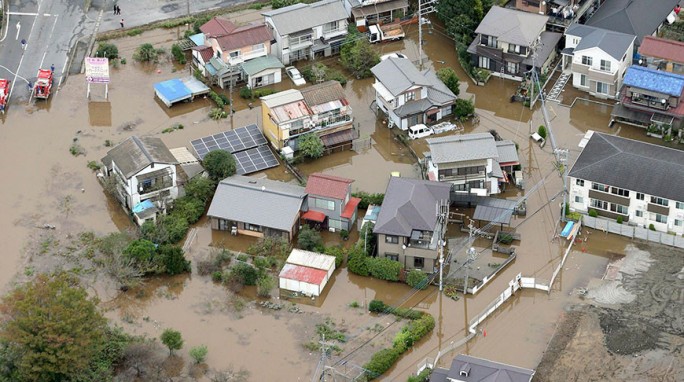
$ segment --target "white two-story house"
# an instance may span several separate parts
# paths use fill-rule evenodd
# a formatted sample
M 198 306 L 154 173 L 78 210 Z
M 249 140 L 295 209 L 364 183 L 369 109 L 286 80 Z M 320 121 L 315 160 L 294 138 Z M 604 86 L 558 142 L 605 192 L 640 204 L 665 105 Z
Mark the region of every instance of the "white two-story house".
M 563 64 L 564 71 L 570 71 L 572 75 L 572 83 L 575 88 L 585 91 L 598 98 L 613 99 L 617 98 L 619 93 L 626 70 L 631 65 L 634 50 L 635 36 L 580 24 L 573 24 L 566 31 L 565 47 L 562 52 Z
M 133 135 L 110 150 L 102 160 L 103 166 L 101 174 L 105 179 L 113 177 L 116 188 L 115 194 L 126 211 L 132 213 L 140 225 L 147 220 L 154 220 L 158 212 L 165 213 L 166 205 L 179 196 L 177 165 L 179 163 L 160 138 L 152 137 L 139 138 Z
M 373 86 L 376 92 L 375 102 L 378 108 L 388 116 L 390 127 L 397 126 L 404 131 L 415 124 L 432 124 L 452 114 L 452 106 L 457 98 L 431 70 L 419 71 L 410 60 L 402 58 L 389 58 L 379 63 L 371 69 L 375 79 Z
M 611 135 L 594 132 L 589 139 L 569 173 L 569 184 L 570 188 L 569 205 L 571 210 L 587 214 L 594 210 L 598 216 L 619 221 L 623 223 L 652 229 L 663 232 L 673 232 L 679 235 L 684 234 L 684 186 L 681 180 L 684 179 L 684 152 L 679 150 Z
M 301 3 L 262 13 L 265 18 L 265 22 L 271 31 L 276 42 L 272 47 L 273 53 L 283 64 L 288 65 L 292 62 L 307 59 L 313 59 L 317 57 L 326 57 L 339 53 L 340 47 L 347 34 L 348 14 L 341 0 L 325 0 L 310 4 Z

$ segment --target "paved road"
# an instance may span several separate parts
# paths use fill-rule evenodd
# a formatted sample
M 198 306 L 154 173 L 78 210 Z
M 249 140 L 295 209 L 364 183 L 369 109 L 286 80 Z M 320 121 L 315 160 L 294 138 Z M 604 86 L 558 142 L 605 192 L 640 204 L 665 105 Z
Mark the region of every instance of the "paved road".
M 79 41 L 83 44 L 88 42 L 95 33 L 120 28 L 119 21 L 124 18 L 126 28 L 143 25 L 154 21 L 183 16 L 205 10 L 226 7 L 237 4 L 252 2 L 248 0 L 92 0 L 90 8 L 86 11 L 83 0 L 21 0 L 12 2 L 8 9 L 4 9 L 5 24 L 0 34 L 0 78 L 8 78 L 13 82 L 10 103 L 27 102 L 30 96 L 29 82 L 34 83 L 39 68 L 48 68 L 55 65 L 55 85 L 57 89 L 66 78 L 72 53 Z M 122 11 L 120 16 L 113 13 L 113 6 L 116 2 Z M 27 40 L 26 50 L 22 50 L 21 39 Z M 53 95 L 59 96 L 58 89 Z M 76 59 L 82 59 L 82 55 L 78 55 Z

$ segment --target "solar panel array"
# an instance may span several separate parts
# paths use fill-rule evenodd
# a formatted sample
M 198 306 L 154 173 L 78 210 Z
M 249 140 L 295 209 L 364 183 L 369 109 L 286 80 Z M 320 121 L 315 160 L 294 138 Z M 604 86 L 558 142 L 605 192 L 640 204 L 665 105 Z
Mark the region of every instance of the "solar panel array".
M 228 131 L 223 132 L 191 141 L 192 146 L 200 159 L 203 159 L 211 151 L 221 149 L 229 152 L 233 154 L 237 163 L 236 173 L 241 174 L 247 174 L 278 166 L 279 162 L 269 147 L 266 139 L 262 133 L 256 125 L 252 124 L 247 126 Z

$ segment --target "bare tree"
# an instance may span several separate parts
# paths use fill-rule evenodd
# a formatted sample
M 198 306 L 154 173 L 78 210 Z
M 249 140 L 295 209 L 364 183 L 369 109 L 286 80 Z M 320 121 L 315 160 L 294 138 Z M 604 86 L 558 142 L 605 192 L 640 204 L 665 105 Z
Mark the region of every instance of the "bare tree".
M 148 341 L 138 342 L 128 345 L 124 350 L 123 357 L 124 361 L 123 364 L 126 369 L 131 369 L 135 371 L 135 376 L 140 377 L 150 372 L 150 369 L 153 364 L 160 362 L 157 360 L 158 356 L 154 344 Z
M 249 377 L 249 372 L 243 369 L 235 370 L 232 365 L 227 368 L 229 369 L 221 370 L 213 370 L 210 377 L 211 382 L 244 382 L 248 381 Z

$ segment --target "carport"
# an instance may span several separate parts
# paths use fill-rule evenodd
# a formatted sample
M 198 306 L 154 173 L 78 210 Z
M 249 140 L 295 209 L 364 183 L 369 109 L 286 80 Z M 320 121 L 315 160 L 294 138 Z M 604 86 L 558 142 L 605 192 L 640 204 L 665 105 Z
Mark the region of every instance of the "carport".
M 500 224 L 502 230 L 504 224 L 509 225 L 517 203 L 516 201 L 486 197 L 479 200 L 472 219 L 479 221 L 483 221 L 495 224 Z
M 173 79 L 161 82 L 155 83 L 154 86 L 156 96 L 168 107 L 170 107 L 175 103 L 187 100 L 191 100 L 198 95 L 208 94 L 210 92 L 210 88 L 200 81 L 193 77 L 188 77 L 181 79 Z

